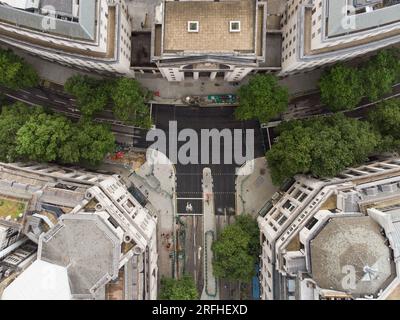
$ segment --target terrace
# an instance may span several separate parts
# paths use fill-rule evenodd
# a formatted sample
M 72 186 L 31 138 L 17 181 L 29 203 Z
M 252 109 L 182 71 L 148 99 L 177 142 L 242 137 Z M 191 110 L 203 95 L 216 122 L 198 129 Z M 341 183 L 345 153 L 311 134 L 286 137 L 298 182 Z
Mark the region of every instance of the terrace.
M 26 210 L 27 206 L 27 202 L 23 200 L 13 198 L 5 196 L 1 196 L 3 197 L 0 197 L 0 219 L 10 219 L 14 221 L 22 218 Z

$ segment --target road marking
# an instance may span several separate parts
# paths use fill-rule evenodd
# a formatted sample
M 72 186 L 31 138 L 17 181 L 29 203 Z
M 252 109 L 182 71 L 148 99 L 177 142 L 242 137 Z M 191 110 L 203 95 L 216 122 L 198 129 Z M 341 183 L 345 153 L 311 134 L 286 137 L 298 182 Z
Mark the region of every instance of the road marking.
M 25 103 L 33 106 L 34 104 L 29 101 L 16 97 L 10 94 L 7 94 L 5 95 L 11 98 Z
M 48 98 L 44 96 L 40 95 L 36 95 L 36 97 L 48 100 Z
M 54 100 L 55 102 L 63 104 L 66 104 L 66 102 L 58 100 Z
M 31 93 L 25 90 L 21 89 L 19 91 L 26 93 L 24 94 L 29 94 L 30 96 Z

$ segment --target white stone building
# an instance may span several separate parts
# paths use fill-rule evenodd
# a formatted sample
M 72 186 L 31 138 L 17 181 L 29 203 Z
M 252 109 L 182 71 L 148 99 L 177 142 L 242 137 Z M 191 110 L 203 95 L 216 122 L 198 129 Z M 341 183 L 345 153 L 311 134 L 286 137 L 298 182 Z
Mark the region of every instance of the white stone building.
M 181 81 L 185 79 L 203 79 L 214 80 L 218 78 L 229 82 L 240 81 L 251 72 L 261 71 L 268 72 L 280 70 L 280 62 L 274 64 L 268 53 L 267 46 L 270 45 L 267 35 L 267 2 L 255 0 L 222 0 L 217 2 L 208 0 L 188 0 L 180 1 L 164 0 L 156 8 L 154 25 L 152 31 L 151 62 L 155 64 L 163 77 L 170 81 Z M 275 34 L 270 34 L 271 41 L 276 41 Z M 278 43 L 280 48 L 280 35 L 278 30 Z
M 87 71 L 94 71 L 106 74 L 116 74 L 131 75 L 130 62 L 131 46 L 130 33 L 131 29 L 125 0 L 68 0 L 60 1 L 56 0 L 16 1 L 2 0 L 0 4 L 0 41 L 6 44 L 24 50 L 33 55 L 68 66 L 78 67 Z
M 143 199 L 137 200 L 129 190 L 130 185 L 119 176 L 107 173 L 101 174 L 83 170 L 44 164 L 10 164 L 0 163 L 0 194 L 11 194 L 28 202 L 27 211 L 24 216 L 24 226 L 22 226 L 21 245 L 29 239 L 38 244 L 37 260 L 30 266 L 25 266 L 22 274 L 14 273 L 14 279 L 9 279 L 2 295 L 2 299 L 38 299 L 42 297 L 53 297 L 53 299 L 107 299 L 115 296 L 116 287 L 118 299 L 135 300 L 157 299 L 158 285 L 157 217 L 142 205 Z M 49 280 L 46 274 L 46 269 L 55 274 L 55 279 Z M 60 296 L 54 293 L 54 286 L 59 288 Z M 54 282 L 52 286 L 47 284 L 50 280 Z M 113 287 L 118 282 L 122 284 Z
M 260 267 L 261 299 L 297 299 L 302 300 L 325 299 L 398 299 L 400 272 L 398 228 L 400 201 L 400 159 L 397 158 L 373 163 L 346 170 L 336 178 L 319 180 L 304 176 L 296 176 L 295 180 L 278 194 L 261 210 L 258 222 L 260 228 L 262 249 Z
M 357 0 L 288 0 L 286 8 L 281 21 L 282 35 L 282 68 L 281 75 L 287 75 L 309 70 L 325 65 L 357 57 L 400 42 L 400 2 L 396 1 L 373 0 L 369 1 Z

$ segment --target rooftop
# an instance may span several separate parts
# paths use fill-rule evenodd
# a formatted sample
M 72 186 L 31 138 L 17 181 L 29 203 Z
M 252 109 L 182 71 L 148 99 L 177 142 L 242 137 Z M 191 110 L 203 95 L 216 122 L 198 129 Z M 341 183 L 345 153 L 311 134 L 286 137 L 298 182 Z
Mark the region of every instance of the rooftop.
M 65 14 L 70 17 L 72 10 L 72 0 L 42 0 L 40 3 L 39 9 L 33 12 L 23 10 L 7 5 L 0 4 L 0 22 L 4 22 L 16 25 L 16 26 L 28 29 L 76 39 L 88 40 L 92 41 L 95 39 L 96 31 L 96 2 L 92 0 L 80 0 L 78 12 L 78 22 L 59 19 L 50 15 L 46 16 L 47 22 L 44 18 L 42 11 L 47 6 L 51 6 L 55 8 L 56 14 Z
M 348 292 L 355 296 L 364 296 L 378 293 L 380 289 L 384 288 L 395 274 L 394 265 L 391 258 L 391 252 L 387 244 L 387 240 L 381 233 L 381 227 L 374 220 L 367 216 L 360 216 L 354 217 L 347 216 L 331 218 L 324 227 L 311 242 L 310 246 L 311 254 L 311 265 L 313 278 L 321 288 Z M 346 286 L 346 270 L 354 267 L 356 277 L 354 286 Z
M 62 216 L 59 224 L 49 231 L 41 240 L 41 248 L 38 254 L 39 259 L 67 268 L 69 278 L 71 286 L 71 293 L 74 295 L 91 295 L 91 289 L 102 288 L 97 284 L 104 284 L 114 277 L 118 275 L 118 267 L 120 255 L 120 241 L 102 220 L 99 216 L 92 214 L 74 214 Z
M 204 1 L 187 1 L 183 2 L 165 1 L 164 26 L 164 36 L 163 47 L 164 53 L 173 53 L 182 51 L 186 53 L 230 53 L 234 52 L 249 53 L 255 53 L 255 24 L 255 18 L 256 6 L 254 0 L 230 0 L 218 2 Z M 198 32 L 188 32 L 188 21 L 198 21 Z M 230 32 L 230 21 L 240 21 L 240 32 Z
M 356 14 L 352 17 L 342 8 L 346 8 L 348 0 L 336 0 L 332 1 L 325 1 L 328 5 L 328 16 L 327 33 L 328 37 L 340 36 L 349 33 L 357 32 L 374 28 L 397 22 L 400 22 L 400 4 L 396 1 L 392 1 L 393 5 L 382 5 L 374 10 L 367 12 Z M 350 24 L 344 23 L 342 22 L 347 20 L 347 16 L 350 16 Z M 362 4 L 365 1 L 358 1 Z M 371 3 L 376 4 L 377 0 Z M 377 1 L 381 3 L 385 1 Z

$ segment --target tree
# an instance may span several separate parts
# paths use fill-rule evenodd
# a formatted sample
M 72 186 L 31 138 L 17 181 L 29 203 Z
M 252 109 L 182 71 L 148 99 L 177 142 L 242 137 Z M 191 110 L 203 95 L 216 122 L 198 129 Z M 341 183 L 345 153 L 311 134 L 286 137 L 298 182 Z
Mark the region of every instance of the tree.
M 100 124 L 94 124 L 89 121 L 81 121 L 77 127 L 76 136 L 76 142 L 78 146 L 80 155 L 80 160 L 88 163 L 92 165 L 97 165 L 103 160 L 107 153 L 112 152 L 115 148 L 115 140 L 114 136 L 108 127 L 104 125 Z
M 27 122 L 31 115 L 43 113 L 43 108 L 35 108 L 29 107 L 23 104 L 18 102 L 10 106 L 4 106 L 1 113 L 0 118 L 0 161 L 10 162 L 15 161 L 18 157 L 16 150 L 17 143 L 15 138 L 18 131 L 23 125 Z
M 400 99 L 396 99 L 392 100 L 385 101 L 380 104 L 368 114 L 368 120 L 376 131 L 380 133 L 383 137 L 383 141 L 380 145 L 380 151 L 396 151 L 400 150 Z
M 272 181 L 276 184 L 281 184 L 285 179 L 289 178 L 298 173 L 309 173 L 317 177 L 331 177 L 336 175 L 349 166 L 353 166 L 366 160 L 368 156 L 374 151 L 381 141 L 380 135 L 373 130 L 369 123 L 348 118 L 340 114 L 310 120 L 296 121 L 285 125 L 281 132 L 278 142 L 273 145 L 266 155 L 271 172 Z
M 16 150 L 19 155 L 25 157 L 30 160 L 50 162 L 51 161 L 60 160 L 66 162 L 70 162 L 70 159 L 79 160 L 79 155 L 73 153 L 78 152 L 77 149 L 69 148 L 69 150 L 74 154 L 68 155 L 67 159 L 61 158 L 59 152 L 65 148 L 65 144 L 73 140 L 74 129 L 70 121 L 62 116 L 41 113 L 31 116 L 29 119 L 18 131 L 16 135 L 16 139 L 17 145 Z M 65 152 L 62 153 L 65 157 Z
M 212 249 L 214 254 L 213 267 L 215 276 L 234 281 L 238 281 L 249 282 L 255 274 L 255 269 L 256 257 L 252 253 L 252 239 L 250 234 L 244 230 L 240 224 L 235 223 L 230 225 L 226 226 L 218 238 L 212 245 Z
M 321 95 L 321 101 L 328 106 L 330 110 L 335 112 L 337 111 L 354 109 L 360 102 L 364 94 L 363 84 L 362 82 L 361 73 L 356 69 L 344 66 L 343 64 L 338 64 L 331 69 L 321 77 L 319 84 Z
M 256 75 L 252 77 L 247 85 L 244 85 L 239 89 L 238 94 L 240 100 L 240 104 L 235 113 L 237 119 L 241 120 L 258 119 L 261 123 L 266 123 L 274 117 L 286 110 L 288 103 L 288 89 L 280 86 L 275 76 L 268 74 L 266 75 Z
M 197 300 L 199 297 L 194 280 L 190 275 L 185 275 L 180 279 L 176 280 L 176 279 L 162 277 L 161 282 L 161 287 L 159 299 L 164 300 Z
M 31 65 L 27 64 L 23 59 L 16 55 L 10 50 L 6 50 L 0 49 L 0 85 L 14 89 L 24 88 L 37 86 L 39 83 L 39 77 L 38 75 Z
M 111 89 L 113 85 L 111 81 L 105 80 L 101 80 L 86 76 L 78 75 L 74 75 L 67 80 L 64 86 L 65 91 L 70 94 L 75 96 L 77 99 L 78 108 L 79 108 L 83 116 L 87 118 L 91 118 L 94 114 L 104 110 L 110 99 L 110 95 Z
M 146 93 L 140 86 L 136 80 L 127 78 L 120 78 L 116 80 L 114 89 L 112 93 L 112 97 L 114 104 L 113 112 L 116 118 L 127 123 L 147 128 L 151 127 L 151 121 L 148 107 L 146 104 Z
M 362 70 L 364 87 L 368 98 L 371 101 L 375 101 L 381 98 L 386 94 L 392 92 L 392 87 L 399 78 L 400 74 L 400 62 L 398 57 L 397 50 L 382 50 L 368 62 Z
M 251 215 L 247 214 L 243 214 L 236 217 L 235 223 L 250 236 L 249 249 L 249 254 L 255 257 L 259 256 L 260 250 L 260 237 L 259 239 L 260 234 L 257 222 Z

